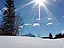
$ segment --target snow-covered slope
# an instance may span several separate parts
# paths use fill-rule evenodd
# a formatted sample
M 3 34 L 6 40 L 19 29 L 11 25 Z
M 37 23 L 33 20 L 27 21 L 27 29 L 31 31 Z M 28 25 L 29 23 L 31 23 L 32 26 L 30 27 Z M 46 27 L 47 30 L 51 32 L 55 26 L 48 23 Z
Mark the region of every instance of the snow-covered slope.
M 56 39 L 54 40 L 50 39 L 46 39 L 36 38 L 24 37 L 12 37 L 14 36 L 10 37 L 12 36 L 6 37 L 8 36 L 4 37 L 6 36 L 1 37 L 0 35 L 0 48 L 64 48 L 64 39 Z

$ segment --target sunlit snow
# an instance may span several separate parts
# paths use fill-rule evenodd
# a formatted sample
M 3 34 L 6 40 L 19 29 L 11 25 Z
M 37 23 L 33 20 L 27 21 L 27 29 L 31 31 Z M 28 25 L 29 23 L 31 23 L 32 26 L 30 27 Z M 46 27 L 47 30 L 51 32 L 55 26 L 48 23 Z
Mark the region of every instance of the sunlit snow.
M 0 48 L 64 48 L 64 39 L 45 39 L 37 38 L 25 37 L 17 37 L 13 36 L 15 37 L 11 36 L 13 37 L 9 36 L 10 37 L 6 36 L 7 37 L 3 36 L 1 37 L 0 38 Z

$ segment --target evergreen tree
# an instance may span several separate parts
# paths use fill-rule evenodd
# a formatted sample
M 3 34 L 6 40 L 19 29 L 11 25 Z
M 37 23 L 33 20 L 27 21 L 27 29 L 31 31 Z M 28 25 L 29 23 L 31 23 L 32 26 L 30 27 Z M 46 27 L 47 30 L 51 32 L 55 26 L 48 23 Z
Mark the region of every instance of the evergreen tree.
M 49 33 L 49 39 L 52 39 L 53 37 L 51 33 Z
M 15 22 L 15 9 L 14 4 L 14 0 L 6 0 L 5 7 L 4 15 L 3 20 L 2 29 L 3 27 L 2 32 L 4 32 L 3 35 L 7 35 L 14 36 L 16 35 Z
M 61 33 L 57 33 L 59 34 L 56 34 L 54 38 L 56 39 L 59 38 L 63 38 L 63 35 Z

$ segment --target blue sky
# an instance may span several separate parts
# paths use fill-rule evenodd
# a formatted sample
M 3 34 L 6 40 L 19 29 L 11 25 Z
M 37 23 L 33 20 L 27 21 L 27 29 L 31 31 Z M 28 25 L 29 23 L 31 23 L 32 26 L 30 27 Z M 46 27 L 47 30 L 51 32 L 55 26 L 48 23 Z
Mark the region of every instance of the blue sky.
M 22 16 L 24 21 L 22 22 L 24 22 L 24 26 L 23 29 L 22 34 L 31 33 L 37 36 L 38 36 L 38 32 L 40 35 L 41 36 L 48 36 L 49 33 L 52 33 L 54 35 L 58 33 L 63 33 L 64 31 L 64 1 L 62 0 L 46 0 L 46 5 L 45 3 L 46 8 L 42 6 L 40 6 L 40 22 L 39 24 L 38 17 L 38 13 L 39 15 L 38 9 L 38 5 L 36 5 L 36 7 L 35 4 L 36 3 L 33 3 L 27 6 L 24 5 L 26 5 L 30 2 L 34 0 L 14 0 L 15 2 L 14 1 L 15 5 L 16 10 L 17 8 L 16 14 L 19 13 L 20 13 L 20 16 Z M 2 10 L 4 7 L 5 0 L 0 0 L 0 17 L 2 16 L 1 12 L 2 14 Z M 1 17 L 0 20 L 2 20 Z M 35 7 L 34 9 L 34 6 L 35 6 Z M 25 6 L 25 7 L 24 8 L 24 6 Z M 20 30 L 20 32 L 21 32 L 21 31 Z

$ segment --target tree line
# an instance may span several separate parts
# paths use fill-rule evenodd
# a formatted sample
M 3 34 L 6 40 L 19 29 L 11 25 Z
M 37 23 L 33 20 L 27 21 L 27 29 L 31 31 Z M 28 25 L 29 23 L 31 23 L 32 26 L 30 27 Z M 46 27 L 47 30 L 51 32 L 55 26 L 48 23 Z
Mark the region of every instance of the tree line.
M 52 33 L 49 33 L 49 37 L 47 38 L 51 39 L 55 39 L 64 38 L 64 34 L 60 33 L 57 34 L 53 37 Z M 46 38 L 45 36 L 44 38 Z M 43 38 L 43 37 L 42 36 L 42 38 Z
M 49 39 L 55 39 L 64 38 L 64 34 L 59 33 L 57 34 L 53 37 L 52 32 L 51 34 L 50 32 L 48 37 L 40 37 L 38 38 Z M 33 34 L 31 33 L 26 34 L 22 35 L 23 36 L 33 37 L 37 37 Z

